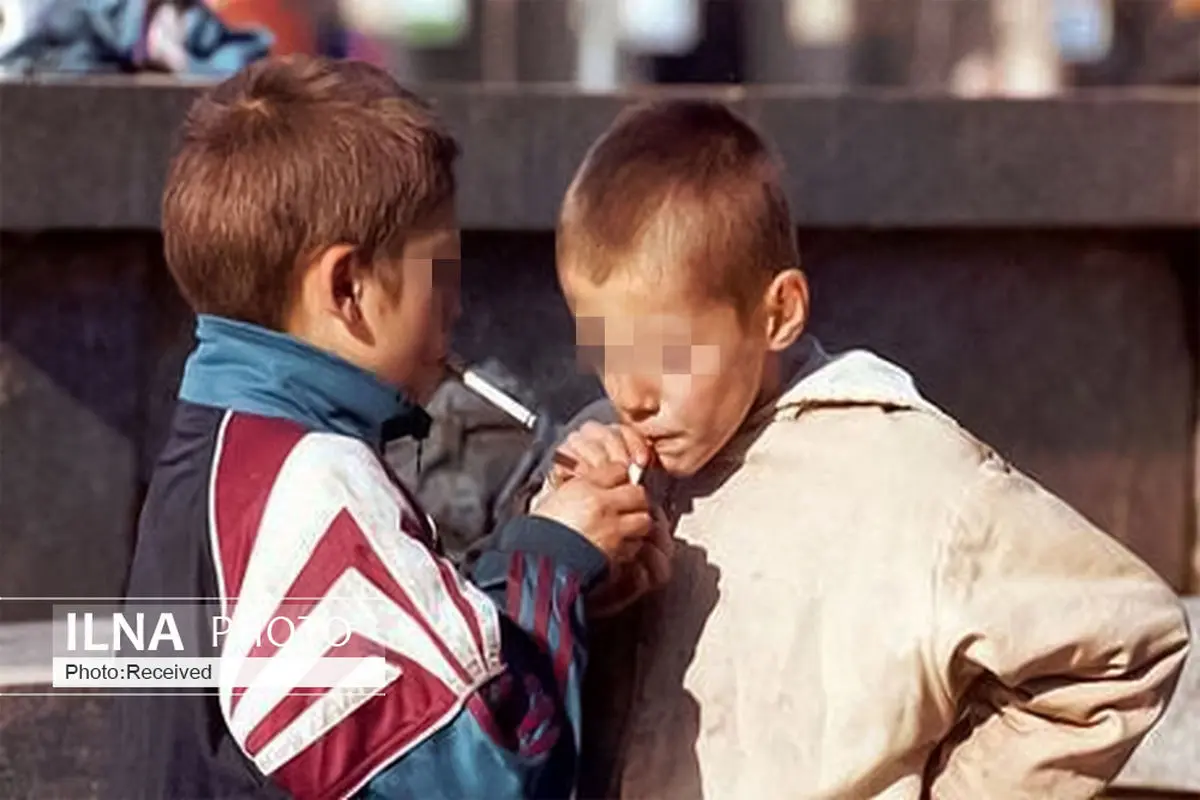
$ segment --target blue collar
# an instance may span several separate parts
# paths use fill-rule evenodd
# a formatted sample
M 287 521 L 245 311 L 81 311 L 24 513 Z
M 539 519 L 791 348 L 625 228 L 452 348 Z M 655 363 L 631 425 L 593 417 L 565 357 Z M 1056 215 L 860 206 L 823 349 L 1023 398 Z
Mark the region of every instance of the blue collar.
M 406 399 L 404 395 L 361 368 L 288 335 L 247 323 L 209 315 L 198 315 L 196 331 L 197 346 L 187 360 L 179 394 L 181 401 L 290 420 L 312 429 L 354 436 L 379 449 L 388 442 L 409 435 L 422 440 L 428 433 L 431 421 L 424 409 Z

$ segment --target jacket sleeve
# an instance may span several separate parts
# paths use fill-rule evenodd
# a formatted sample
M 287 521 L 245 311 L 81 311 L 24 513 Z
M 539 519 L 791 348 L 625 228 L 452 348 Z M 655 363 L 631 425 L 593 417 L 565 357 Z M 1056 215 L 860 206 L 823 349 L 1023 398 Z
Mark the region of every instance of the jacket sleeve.
M 1188 650 L 1187 619 L 1177 596 L 1147 565 L 1045 490 L 993 458 L 964 501 L 952 536 L 944 544 L 936 581 L 934 654 L 947 707 L 957 707 L 959 723 L 934 755 L 932 798 L 995 797 L 1012 798 L 1091 798 L 1118 774 L 1139 742 L 1160 717 L 1174 690 Z
M 576 742 L 580 733 L 580 688 L 587 657 L 587 634 L 584 595 L 607 573 L 607 560 L 601 552 L 579 534 L 551 520 L 534 516 L 525 516 L 513 520 L 500 531 L 494 548 L 483 553 L 472 566 L 472 580 L 486 593 L 515 626 L 514 634 L 531 639 L 537 650 L 552 661 L 556 683 L 566 706 Z
M 580 694 L 587 653 L 586 621 L 582 594 L 606 573 L 607 558 L 579 534 L 555 522 L 539 517 L 523 517 L 512 520 L 494 536 L 494 546 L 480 555 L 471 568 L 471 579 L 493 600 L 501 615 L 501 650 L 506 672 L 482 688 L 453 722 L 372 779 L 358 795 L 364 798 L 566 797 L 574 795 L 580 745 Z

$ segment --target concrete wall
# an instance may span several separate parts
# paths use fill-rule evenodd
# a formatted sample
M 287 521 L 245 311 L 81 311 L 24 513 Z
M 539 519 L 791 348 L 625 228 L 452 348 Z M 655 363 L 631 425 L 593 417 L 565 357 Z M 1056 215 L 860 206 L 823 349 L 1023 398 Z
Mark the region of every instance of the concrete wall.
M 1194 234 L 1085 232 L 841 232 L 802 234 L 815 296 L 814 330 L 832 349 L 868 346 L 912 369 L 926 392 L 973 430 L 1132 547 L 1181 590 L 1200 565 L 1192 566 L 1197 500 L 1196 426 L 1200 292 Z M 155 232 L 55 232 L 36 235 L 0 234 L 3 288 L 0 303 L 0 596 L 119 596 L 140 495 L 165 431 L 178 372 L 190 345 L 190 317 L 168 281 Z M 469 232 L 464 239 L 465 312 L 457 346 L 470 358 L 495 355 L 565 415 L 597 394 L 597 384 L 574 368 L 571 324 L 554 282 L 550 235 Z M 40 615 L 39 608 L 0 602 L 0 620 Z
M 757 125 L 777 145 L 788 171 L 783 179 L 797 224 L 811 228 L 938 229 L 1096 228 L 1129 230 L 1200 225 L 1200 152 L 1195 131 L 1200 97 L 1195 91 L 1155 89 L 1086 93 L 1039 99 L 994 98 L 965 101 L 935 93 L 873 92 L 816 92 L 793 86 L 690 86 L 631 89 L 615 93 L 580 93 L 563 86 L 504 86 L 442 84 L 422 87 L 462 145 L 459 212 L 466 228 L 535 232 L 553 228 L 563 192 L 591 143 L 631 101 L 648 98 L 699 97 L 724 101 Z M 180 120 L 205 84 L 144 75 L 134 79 L 0 81 L 0 231 L 156 229 L 166 169 Z

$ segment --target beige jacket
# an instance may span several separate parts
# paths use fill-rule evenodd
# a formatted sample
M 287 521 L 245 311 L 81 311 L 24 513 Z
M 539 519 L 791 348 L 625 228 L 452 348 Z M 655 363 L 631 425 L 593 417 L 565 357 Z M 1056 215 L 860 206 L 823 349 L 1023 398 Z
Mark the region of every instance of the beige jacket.
M 1165 708 L 1189 647 L 1185 613 L 1171 589 L 1125 548 L 1015 469 L 921 397 L 902 370 L 861 350 L 830 360 L 810 341 L 798 377 L 774 408 L 759 416 L 704 473 L 669 492 L 678 519 L 676 573 L 671 584 L 618 624 L 625 645 L 597 655 L 592 681 L 602 700 L 589 709 L 593 740 L 619 741 L 624 760 L 611 793 L 630 798 L 954 798 L 958 800 L 1093 797 L 1114 775 Z

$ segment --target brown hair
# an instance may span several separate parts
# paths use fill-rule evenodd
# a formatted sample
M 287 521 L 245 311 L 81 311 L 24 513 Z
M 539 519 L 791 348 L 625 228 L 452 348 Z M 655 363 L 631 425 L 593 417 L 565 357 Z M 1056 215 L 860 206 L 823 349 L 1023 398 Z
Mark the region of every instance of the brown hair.
M 569 188 L 558 223 L 557 256 L 560 269 L 578 270 L 596 284 L 606 281 L 622 260 L 634 259 L 640 268 L 649 267 L 646 257 L 672 268 L 686 268 L 690 285 L 710 299 L 733 302 L 742 313 L 754 307 L 772 277 L 782 270 L 800 266 L 791 214 L 781 183 L 782 166 L 766 141 L 751 125 L 721 103 L 702 101 L 662 101 L 635 106 L 622 113 L 591 149 Z
M 379 258 L 399 256 L 407 235 L 452 199 L 455 190 L 453 168 L 459 147 L 422 99 L 400 87 L 387 73 L 364 63 L 295 56 L 258 61 L 195 100 L 184 123 L 179 148 L 169 170 L 161 212 L 166 261 L 183 295 L 196 312 L 221 315 L 281 330 L 290 306 L 301 262 L 333 244 L 354 245 L 365 267 L 374 268 Z

